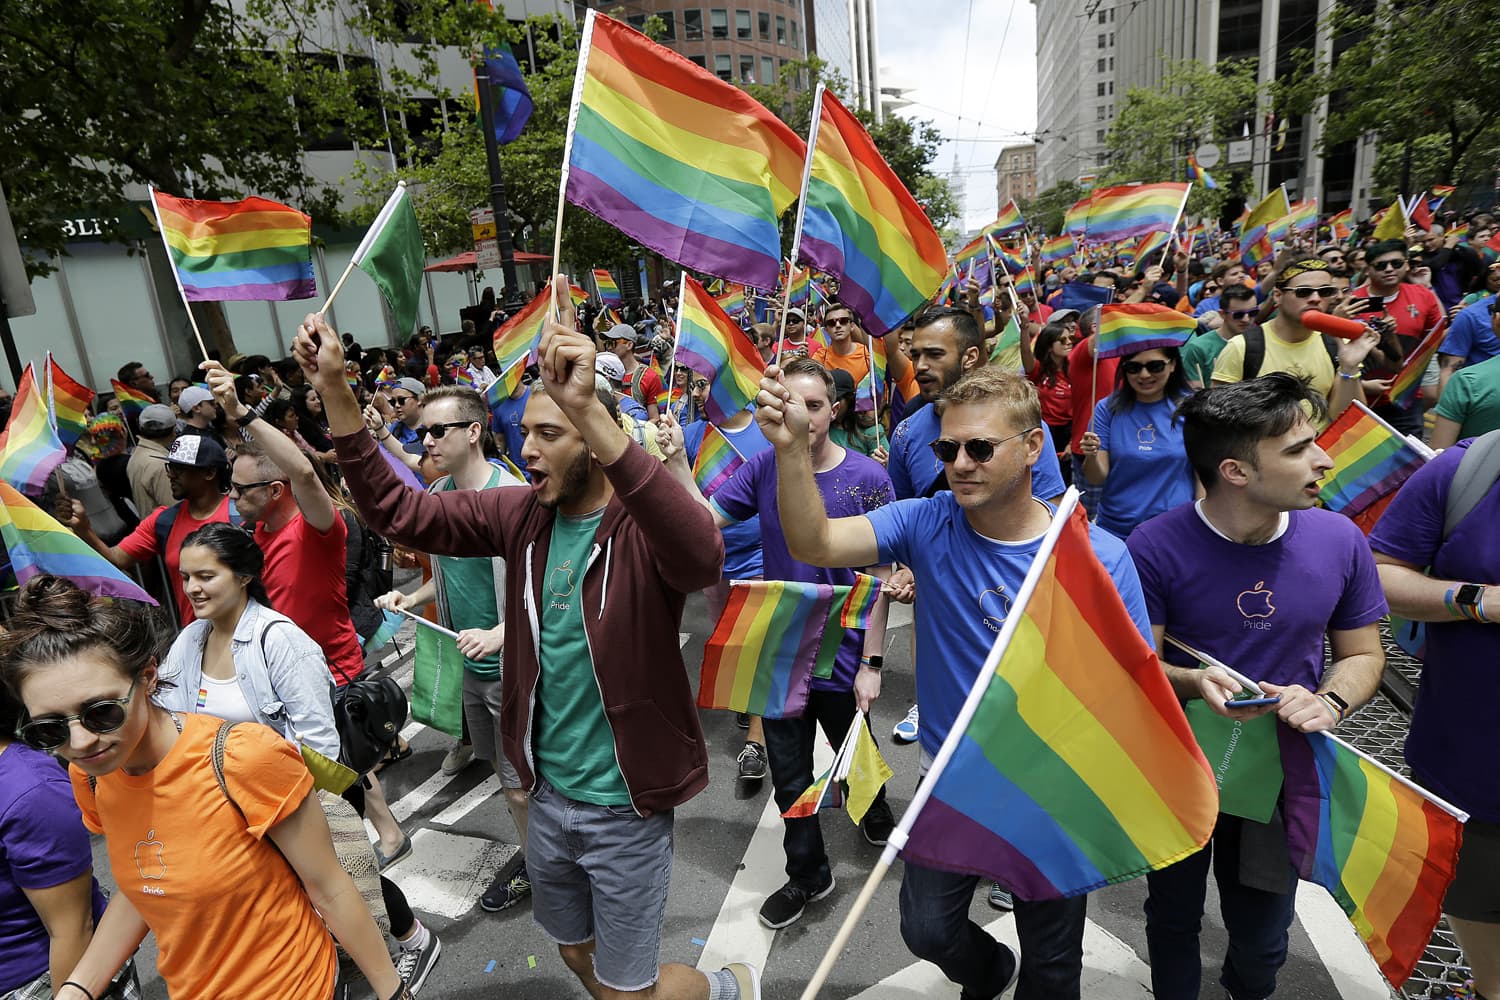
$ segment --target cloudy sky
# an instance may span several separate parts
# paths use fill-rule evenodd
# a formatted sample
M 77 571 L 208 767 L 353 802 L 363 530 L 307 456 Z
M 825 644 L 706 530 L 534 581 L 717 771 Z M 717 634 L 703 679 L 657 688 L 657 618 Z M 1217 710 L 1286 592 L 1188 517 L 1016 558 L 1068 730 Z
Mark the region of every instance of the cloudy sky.
M 877 0 L 881 85 L 909 87 L 912 106 L 899 112 L 902 116 L 929 119 L 946 137 L 933 167 L 943 175 L 953 170 L 955 157 L 962 175 L 966 228 L 975 228 L 993 219 L 997 211 L 994 163 L 1004 146 L 1030 140 L 1026 133 L 1036 129 L 1035 8 L 1031 0 Z

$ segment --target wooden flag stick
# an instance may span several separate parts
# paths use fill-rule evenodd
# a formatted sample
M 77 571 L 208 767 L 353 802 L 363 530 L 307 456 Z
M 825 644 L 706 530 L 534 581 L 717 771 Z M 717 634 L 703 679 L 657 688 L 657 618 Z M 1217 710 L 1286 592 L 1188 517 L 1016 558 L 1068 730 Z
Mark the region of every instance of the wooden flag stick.
M 892 861 L 883 853 L 865 882 L 850 911 L 802 994 L 800 1000 L 814 1000 L 823 986 L 880 884 L 890 867 Z M 862 724 L 861 720 L 855 719 L 856 724 Z

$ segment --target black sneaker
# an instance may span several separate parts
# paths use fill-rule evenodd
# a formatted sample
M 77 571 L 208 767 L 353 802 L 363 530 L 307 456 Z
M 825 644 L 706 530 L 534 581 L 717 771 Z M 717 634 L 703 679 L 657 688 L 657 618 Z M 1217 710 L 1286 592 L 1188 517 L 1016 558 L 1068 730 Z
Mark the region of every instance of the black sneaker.
M 768 766 L 766 753 L 764 748 L 761 744 L 751 741 L 747 741 L 737 758 L 738 768 L 738 777 L 745 780 L 762 779 L 766 775 Z
M 747 713 L 736 713 L 736 724 L 738 728 L 747 730 L 750 725 L 750 715 Z
M 419 992 L 441 953 L 441 944 L 437 935 L 429 931 L 429 939 L 426 947 L 409 949 L 399 948 L 395 964 L 397 973 L 413 995 Z
M 1015 984 L 1018 978 L 1020 969 L 1019 957 L 1015 950 L 1001 941 L 1000 946 L 1003 950 L 1005 959 L 1010 964 L 1005 985 L 999 993 L 992 997 L 982 997 L 966 989 L 961 991 L 960 1000 L 1000 1000 Z
M 860 829 L 867 842 L 875 846 L 882 847 L 886 845 L 895 826 L 893 814 L 887 802 L 879 799 L 870 806 L 860 824 Z
M 495 879 L 480 898 L 481 908 L 487 912 L 499 912 L 514 906 L 525 900 L 531 894 L 531 886 L 524 861 L 512 874 L 506 875 L 503 871 Z
M 763 925 L 772 929 L 780 929 L 788 926 L 800 919 L 807 903 L 821 900 L 833 893 L 836 883 L 831 874 L 828 884 L 820 890 L 811 893 L 797 884 L 789 882 L 769 897 L 760 909 L 759 918 Z

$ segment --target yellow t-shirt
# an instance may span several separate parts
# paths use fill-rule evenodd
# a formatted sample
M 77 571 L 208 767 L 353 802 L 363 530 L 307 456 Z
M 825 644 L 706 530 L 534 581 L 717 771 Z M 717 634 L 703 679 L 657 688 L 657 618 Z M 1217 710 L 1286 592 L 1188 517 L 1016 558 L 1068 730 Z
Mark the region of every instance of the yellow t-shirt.
M 1335 367 L 1321 336 L 1314 334 L 1301 343 L 1292 343 L 1277 336 L 1273 324 L 1261 327 L 1265 337 L 1265 353 L 1258 375 L 1282 371 L 1301 379 L 1308 379 L 1312 388 L 1327 400 L 1331 398 L 1335 377 Z M 1214 363 L 1212 382 L 1226 384 L 1242 381 L 1246 343 L 1241 334 L 1229 340 Z M 1327 420 L 1319 421 L 1319 430 L 1327 426 Z

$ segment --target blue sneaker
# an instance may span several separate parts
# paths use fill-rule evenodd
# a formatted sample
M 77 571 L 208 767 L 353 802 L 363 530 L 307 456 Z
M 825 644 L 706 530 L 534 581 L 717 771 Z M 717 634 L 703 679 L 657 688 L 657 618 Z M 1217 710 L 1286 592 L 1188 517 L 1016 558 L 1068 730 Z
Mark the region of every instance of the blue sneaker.
M 919 706 L 913 705 L 908 712 L 905 718 L 893 727 L 893 737 L 898 743 L 909 744 L 917 740 L 919 733 Z

